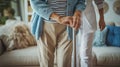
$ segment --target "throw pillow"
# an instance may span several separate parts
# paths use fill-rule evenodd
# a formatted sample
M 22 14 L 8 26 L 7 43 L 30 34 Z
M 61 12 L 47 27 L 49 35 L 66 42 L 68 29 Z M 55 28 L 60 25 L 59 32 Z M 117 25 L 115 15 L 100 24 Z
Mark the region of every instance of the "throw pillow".
M 30 32 L 27 25 L 24 23 L 21 23 L 14 25 L 9 33 L 10 34 L 3 34 L 1 35 L 3 43 L 4 43 L 4 45 L 7 49 L 8 50 L 18 49 L 23 48 L 30 46 L 36 45 L 36 40 L 35 39 Z
M 9 36 L 7 40 L 9 41 L 9 45 L 7 49 L 7 50 L 18 49 L 25 48 L 29 46 L 33 46 L 36 45 L 36 40 L 35 39 L 30 32 L 28 28 L 25 24 L 21 24 L 19 25 L 15 25 L 17 26 L 13 27 L 13 29 Z
M 105 44 L 106 40 L 107 31 L 107 27 L 104 27 L 106 28 L 102 31 L 98 30 L 95 32 L 95 34 L 93 42 L 93 46 L 97 46 L 95 47 L 100 46 L 106 46 L 106 42 Z
M 24 22 L 20 21 L 18 21 L 8 20 L 5 25 L 1 26 L 0 27 L 0 37 L 3 37 L 1 38 L 5 48 L 8 50 L 18 49 L 23 48 L 34 45 L 36 45 L 36 40 L 35 39 L 29 30 L 30 30 L 29 25 Z
M 120 47 L 120 27 L 116 26 L 107 26 L 108 30 L 108 33 L 106 42 L 108 46 L 113 46 Z

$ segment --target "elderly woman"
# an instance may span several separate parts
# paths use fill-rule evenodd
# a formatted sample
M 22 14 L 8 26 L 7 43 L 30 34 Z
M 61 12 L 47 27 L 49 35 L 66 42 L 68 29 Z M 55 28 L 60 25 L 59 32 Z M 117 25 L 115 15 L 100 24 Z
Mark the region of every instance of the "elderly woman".
M 38 54 L 40 61 L 40 67 L 53 67 L 54 63 L 54 53 L 56 48 L 57 56 L 56 54 L 57 60 L 57 67 L 71 67 L 71 63 L 72 47 L 72 28 L 74 28 L 77 30 L 80 28 L 81 33 L 82 31 L 81 53 L 81 67 L 90 67 L 91 57 L 92 40 L 94 32 L 96 29 L 95 15 L 93 10 L 92 1 L 88 0 L 87 3 L 88 6 L 87 6 L 86 10 L 83 14 L 83 16 L 82 16 L 82 12 L 85 8 L 85 0 L 30 0 L 30 2 L 34 12 L 33 14 L 31 24 L 32 22 L 32 32 L 36 37 L 38 45 Z M 104 28 L 103 21 L 100 25 L 101 30 Z M 93 16 L 91 19 L 90 21 L 90 18 L 92 16 Z M 82 17 L 84 18 L 82 20 L 81 16 Z M 90 5 L 90 8 L 87 7 L 89 7 Z M 67 32 L 66 30 L 67 28 Z M 89 39 L 90 38 L 92 39 Z
M 30 2 L 34 12 L 33 14 L 31 24 L 32 22 L 32 31 L 33 35 L 35 35 L 37 40 L 38 46 L 38 54 L 40 61 L 40 67 L 53 67 L 54 63 L 54 54 L 56 48 L 57 56 L 56 54 L 57 60 L 57 67 L 71 67 L 71 63 L 72 47 L 72 28 L 75 28 L 77 30 L 79 29 L 81 20 L 81 16 L 82 12 L 85 8 L 85 0 L 30 0 Z

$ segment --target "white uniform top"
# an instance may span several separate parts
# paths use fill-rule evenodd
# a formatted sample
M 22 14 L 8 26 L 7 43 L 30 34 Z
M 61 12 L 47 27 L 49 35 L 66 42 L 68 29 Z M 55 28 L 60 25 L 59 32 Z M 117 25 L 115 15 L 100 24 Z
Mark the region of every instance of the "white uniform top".
M 94 0 L 98 8 L 99 9 L 103 8 L 103 4 L 104 0 Z
M 99 9 L 103 8 L 103 4 L 104 0 L 86 0 L 86 5 L 87 5 L 85 10 L 84 13 L 85 16 L 87 20 L 93 29 L 96 30 L 97 28 L 97 23 L 96 18 L 95 9 L 93 5 L 95 3 L 97 5 L 98 9 Z

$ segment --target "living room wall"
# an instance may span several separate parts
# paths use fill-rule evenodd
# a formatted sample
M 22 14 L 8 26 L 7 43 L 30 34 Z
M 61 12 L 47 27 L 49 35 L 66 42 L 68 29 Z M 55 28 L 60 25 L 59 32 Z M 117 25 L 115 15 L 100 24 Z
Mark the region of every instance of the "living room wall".
M 116 0 L 106 0 L 107 4 L 108 2 L 109 8 L 109 9 L 107 13 L 105 13 L 105 21 L 107 22 L 111 22 L 120 23 L 120 15 L 116 14 L 114 10 L 112 9 L 114 8 L 113 5 Z
M 113 9 L 114 9 L 114 5 L 115 1 L 118 1 L 116 0 L 105 0 L 105 1 L 108 5 L 108 10 L 104 15 L 105 20 L 106 24 L 108 24 L 112 22 L 116 24 L 116 23 L 120 25 L 120 13 L 119 15 L 116 13 L 115 12 Z M 99 16 L 97 8 L 96 10 L 97 22 L 99 20 Z M 120 10 L 120 7 L 119 8 Z

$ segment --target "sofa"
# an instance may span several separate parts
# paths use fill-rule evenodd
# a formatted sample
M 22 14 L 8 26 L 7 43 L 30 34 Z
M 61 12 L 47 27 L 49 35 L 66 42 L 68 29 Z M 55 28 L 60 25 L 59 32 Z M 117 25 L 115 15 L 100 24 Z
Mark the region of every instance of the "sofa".
M 5 51 L 1 56 L 0 54 L 0 67 L 39 67 L 39 63 L 37 51 L 37 46 L 32 46 L 25 48 L 21 49 L 17 49 L 9 51 Z M 93 49 L 92 53 L 93 51 L 93 57 L 92 55 L 93 60 L 92 60 L 94 67 L 120 67 L 120 47 L 111 45 L 105 45 L 107 46 L 103 45 L 105 46 L 101 45 L 102 46 L 98 45 L 100 46 L 96 45 L 97 46 L 93 45 Z M 55 65 L 57 65 L 55 61 L 54 66 L 54 67 L 58 67 Z M 107 33 L 109 33 L 108 31 Z M 107 36 L 106 37 L 107 39 Z M 106 44 L 106 41 L 105 42 Z

